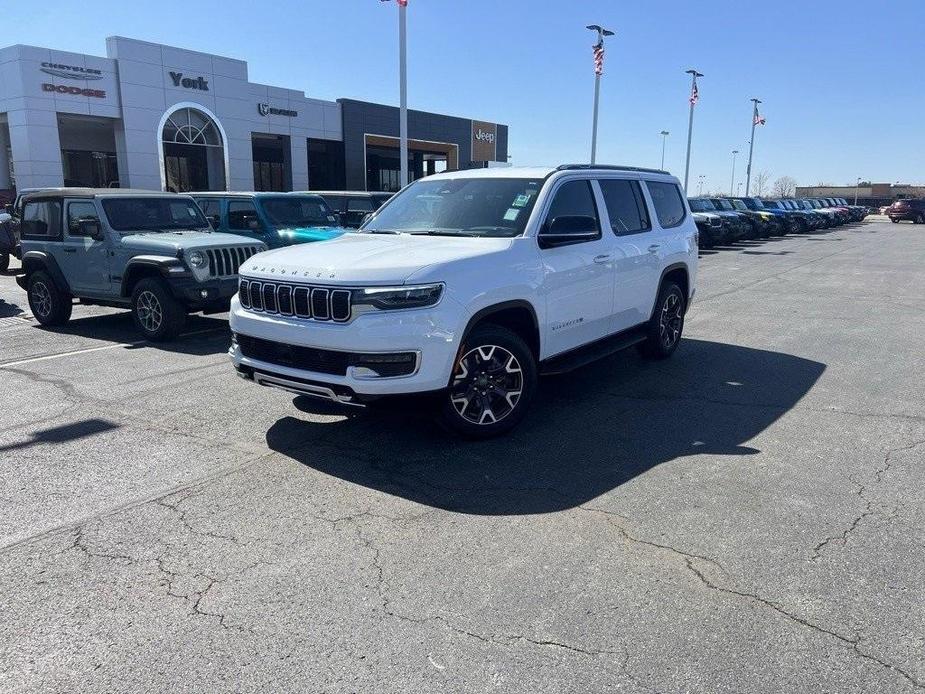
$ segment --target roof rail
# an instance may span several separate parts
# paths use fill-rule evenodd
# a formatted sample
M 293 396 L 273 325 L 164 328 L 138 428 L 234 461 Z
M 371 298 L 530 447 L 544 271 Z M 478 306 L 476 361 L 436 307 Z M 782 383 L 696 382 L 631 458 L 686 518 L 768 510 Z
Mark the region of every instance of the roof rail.
M 556 168 L 557 171 L 572 170 L 610 170 L 647 173 L 670 175 L 668 171 L 658 169 L 650 168 L 615 165 L 579 164 L 562 164 Z

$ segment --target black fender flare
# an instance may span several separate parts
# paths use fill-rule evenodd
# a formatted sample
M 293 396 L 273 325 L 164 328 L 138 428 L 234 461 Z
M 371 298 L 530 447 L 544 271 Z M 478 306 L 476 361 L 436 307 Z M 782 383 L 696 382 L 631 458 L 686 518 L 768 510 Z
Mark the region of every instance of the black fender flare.
M 17 276 L 17 283 L 24 289 L 28 289 L 28 278 L 31 273 L 38 270 L 42 270 L 48 273 L 59 289 L 69 294 L 72 292 L 65 276 L 53 255 L 44 250 L 29 250 L 22 254 L 21 260 L 23 269 L 23 273 Z
M 486 318 L 497 313 L 514 308 L 522 308 L 527 310 L 532 318 L 533 327 L 539 335 L 539 325 L 537 315 L 535 309 L 531 303 L 523 299 L 505 301 L 485 307 L 476 312 L 469 320 L 463 333 L 460 342 L 462 344 L 477 324 Z
M 687 278 L 688 287 L 687 296 L 685 296 L 685 313 L 690 303 L 690 281 L 691 275 L 690 270 L 687 264 L 683 262 L 678 262 L 666 266 L 662 271 L 658 285 L 659 291 L 667 275 L 672 272 L 678 270 L 683 270 Z M 654 301 L 653 306 L 650 312 L 650 321 L 656 307 Z
M 146 270 L 150 268 L 155 269 L 159 275 L 165 278 L 172 277 L 182 278 L 189 277 L 191 273 L 185 268 L 177 257 L 173 256 L 149 255 L 141 255 L 131 258 L 124 268 L 121 278 L 120 295 L 125 297 L 130 295 L 131 281 L 137 269 L 142 268 Z M 183 272 L 170 272 L 171 267 L 181 267 Z

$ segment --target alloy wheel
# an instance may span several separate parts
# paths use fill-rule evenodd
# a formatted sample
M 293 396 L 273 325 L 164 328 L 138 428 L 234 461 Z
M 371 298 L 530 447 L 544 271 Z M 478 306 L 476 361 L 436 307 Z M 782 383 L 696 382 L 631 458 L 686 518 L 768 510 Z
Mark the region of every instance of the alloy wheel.
M 44 282 L 38 281 L 33 284 L 32 288 L 33 310 L 40 316 L 44 318 L 51 314 L 52 306 L 52 300 L 50 291 Z
M 160 328 L 163 318 L 163 311 L 160 302 L 154 293 L 146 290 L 140 293 L 137 300 L 136 308 L 139 321 L 147 333 L 154 333 Z
M 683 319 L 682 310 L 682 302 L 677 293 L 672 292 L 666 298 L 662 307 L 659 323 L 660 340 L 662 345 L 665 350 L 670 350 L 678 340 L 681 332 Z
M 524 382 L 522 368 L 518 360 L 508 349 L 495 345 L 481 345 L 467 352 L 459 361 L 450 392 L 451 403 L 460 417 L 469 422 L 479 425 L 489 425 L 501 421 L 513 412 L 522 394 Z

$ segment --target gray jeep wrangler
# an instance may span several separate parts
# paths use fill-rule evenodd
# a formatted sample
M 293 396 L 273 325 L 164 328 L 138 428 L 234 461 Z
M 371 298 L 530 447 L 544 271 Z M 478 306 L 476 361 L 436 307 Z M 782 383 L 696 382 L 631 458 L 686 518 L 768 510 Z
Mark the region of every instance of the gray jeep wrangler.
M 74 297 L 86 304 L 131 308 L 136 327 L 146 339 L 157 341 L 170 339 L 179 333 L 189 312 L 217 313 L 228 310 L 230 299 L 237 291 L 237 270 L 247 258 L 267 248 L 263 243 L 235 235 L 214 233 L 194 200 L 189 196 L 145 191 L 66 188 L 38 192 L 25 196 L 20 224 L 22 270 L 16 280 L 27 291 L 30 308 L 40 324 L 50 326 L 64 324 L 70 318 Z

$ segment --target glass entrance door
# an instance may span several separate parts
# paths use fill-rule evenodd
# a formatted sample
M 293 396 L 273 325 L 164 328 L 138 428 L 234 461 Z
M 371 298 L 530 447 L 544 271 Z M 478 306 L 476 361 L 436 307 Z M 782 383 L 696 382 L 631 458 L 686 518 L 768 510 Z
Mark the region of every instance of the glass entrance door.
M 183 145 L 172 143 L 164 143 L 165 171 L 168 191 L 173 192 L 203 191 L 209 189 L 209 183 L 206 148 L 192 145 Z

